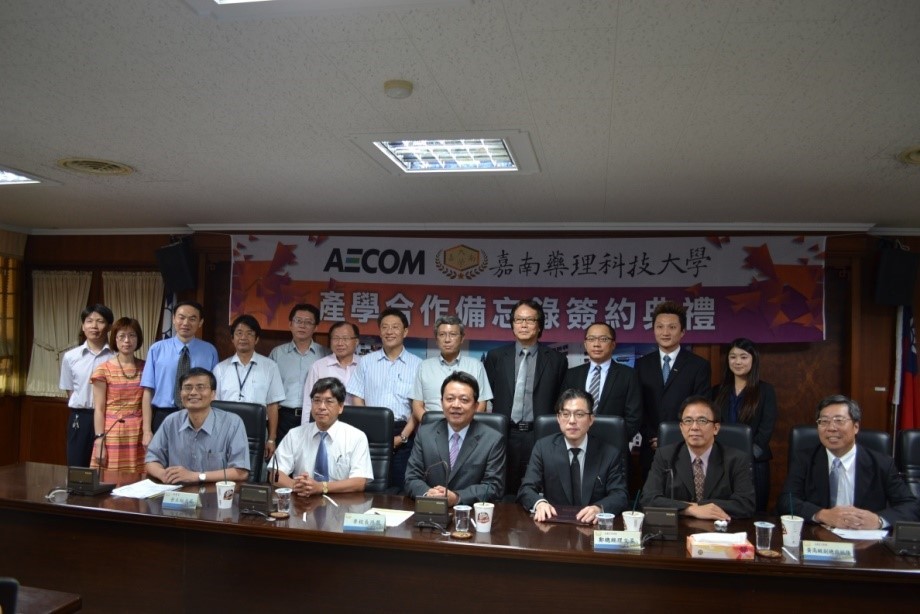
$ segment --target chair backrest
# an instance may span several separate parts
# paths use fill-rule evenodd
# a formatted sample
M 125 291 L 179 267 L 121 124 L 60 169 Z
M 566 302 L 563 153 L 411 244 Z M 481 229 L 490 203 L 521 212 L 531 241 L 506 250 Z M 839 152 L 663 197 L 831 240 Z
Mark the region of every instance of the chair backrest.
M 920 429 L 910 429 L 908 430 L 903 430 L 898 434 L 897 451 L 896 457 L 899 469 L 909 480 L 920 480 Z
M 364 432 L 368 440 L 369 452 L 374 478 L 366 483 L 365 492 L 386 492 L 389 478 L 392 455 L 394 422 L 393 412 L 389 408 L 381 407 L 355 406 L 347 405 L 338 419 Z
M 724 446 L 735 448 L 745 453 L 753 464 L 753 448 L 752 431 L 749 425 L 738 423 L 721 423 L 719 431 L 715 440 Z M 683 436 L 680 430 L 680 424 L 674 420 L 670 422 L 663 422 L 659 424 L 658 446 L 661 447 L 683 441 Z
M 622 416 L 596 415 L 595 420 L 590 429 L 589 434 L 597 437 L 625 452 L 627 443 L 625 422 Z M 544 437 L 553 435 L 560 432 L 559 424 L 555 415 L 541 415 L 536 417 L 535 432 L 535 438 L 538 440 Z
M 16 579 L 7 577 L 0 577 L 0 611 L 13 613 L 18 612 L 17 607 L 17 603 L 19 584 Z
M 266 431 L 266 409 L 265 405 L 253 403 L 226 401 L 220 401 L 214 400 L 211 405 L 216 408 L 236 414 L 242 419 L 246 431 L 249 448 L 250 460 L 250 472 L 248 482 L 261 482 L 264 463 L 264 455 L 267 436 Z
M 801 451 L 810 451 L 821 443 L 815 425 L 797 425 L 790 430 L 787 466 L 791 467 L 794 457 Z M 856 436 L 856 442 L 861 445 L 880 453 L 891 455 L 891 435 L 884 431 L 861 429 Z

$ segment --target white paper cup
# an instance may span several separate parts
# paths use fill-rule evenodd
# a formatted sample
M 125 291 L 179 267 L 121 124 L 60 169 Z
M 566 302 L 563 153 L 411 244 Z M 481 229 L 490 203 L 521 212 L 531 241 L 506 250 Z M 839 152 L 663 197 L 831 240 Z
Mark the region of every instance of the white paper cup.
M 801 536 L 804 520 L 802 517 L 788 515 L 781 516 L 783 535 L 783 546 L 789 548 L 799 548 L 801 541 Z
M 231 481 L 220 481 L 216 483 L 218 508 L 228 509 L 232 507 L 235 486 L 235 482 Z
M 624 527 L 626 531 L 641 531 L 644 520 L 644 513 L 636 511 L 624 511 L 621 515 L 624 522 Z
M 609 513 L 600 513 L 596 515 L 597 521 L 596 529 L 600 530 L 613 530 L 613 526 L 615 514 Z
M 474 504 L 473 508 L 474 514 L 474 525 L 478 533 L 489 533 L 491 530 L 494 513 L 494 504 L 486 502 L 479 502 Z

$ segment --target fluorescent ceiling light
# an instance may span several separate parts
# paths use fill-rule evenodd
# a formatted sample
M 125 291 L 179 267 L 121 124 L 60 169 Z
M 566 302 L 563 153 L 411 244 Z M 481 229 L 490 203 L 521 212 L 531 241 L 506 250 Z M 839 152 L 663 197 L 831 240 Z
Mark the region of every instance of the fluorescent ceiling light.
M 538 172 L 539 168 L 528 134 L 520 131 L 491 131 L 474 133 L 422 134 L 384 134 L 354 135 L 350 139 L 391 173 L 401 175 L 437 173 L 517 173 L 526 174 Z
M 34 184 L 42 183 L 39 178 L 8 168 L 0 167 L 0 185 L 11 185 Z
M 272 0 L 214 0 L 215 3 L 220 5 L 229 4 L 239 4 L 270 1 Z

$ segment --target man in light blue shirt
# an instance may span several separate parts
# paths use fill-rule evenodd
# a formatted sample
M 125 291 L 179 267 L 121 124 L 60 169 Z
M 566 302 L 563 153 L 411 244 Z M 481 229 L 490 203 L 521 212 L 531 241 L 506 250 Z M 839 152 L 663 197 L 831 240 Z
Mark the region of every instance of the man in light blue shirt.
M 182 405 L 187 409 L 175 412 L 166 417 L 150 443 L 145 460 L 147 474 L 167 484 L 180 484 L 214 482 L 223 480 L 246 481 L 250 470 L 248 443 L 244 424 L 239 416 L 209 406 L 216 396 L 216 379 L 211 372 L 201 368 L 192 368 L 180 383 Z

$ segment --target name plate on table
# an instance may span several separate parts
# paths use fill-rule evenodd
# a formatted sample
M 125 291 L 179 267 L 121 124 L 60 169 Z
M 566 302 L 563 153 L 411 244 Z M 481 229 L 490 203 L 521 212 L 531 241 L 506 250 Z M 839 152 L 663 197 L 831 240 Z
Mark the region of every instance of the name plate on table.
M 381 533 L 385 532 L 386 526 L 386 519 L 383 515 L 371 514 L 346 513 L 344 518 L 343 531 L 350 532 L 364 532 Z
M 807 561 L 842 562 L 851 563 L 855 563 L 854 548 L 854 544 L 850 543 L 807 540 L 803 540 L 802 544 L 803 548 L 803 559 Z
M 594 551 L 609 551 L 642 550 L 642 535 L 641 531 L 620 531 L 594 530 Z
M 193 510 L 201 506 L 200 496 L 196 493 L 188 493 L 184 492 L 170 491 L 163 494 L 162 509 L 171 510 Z

